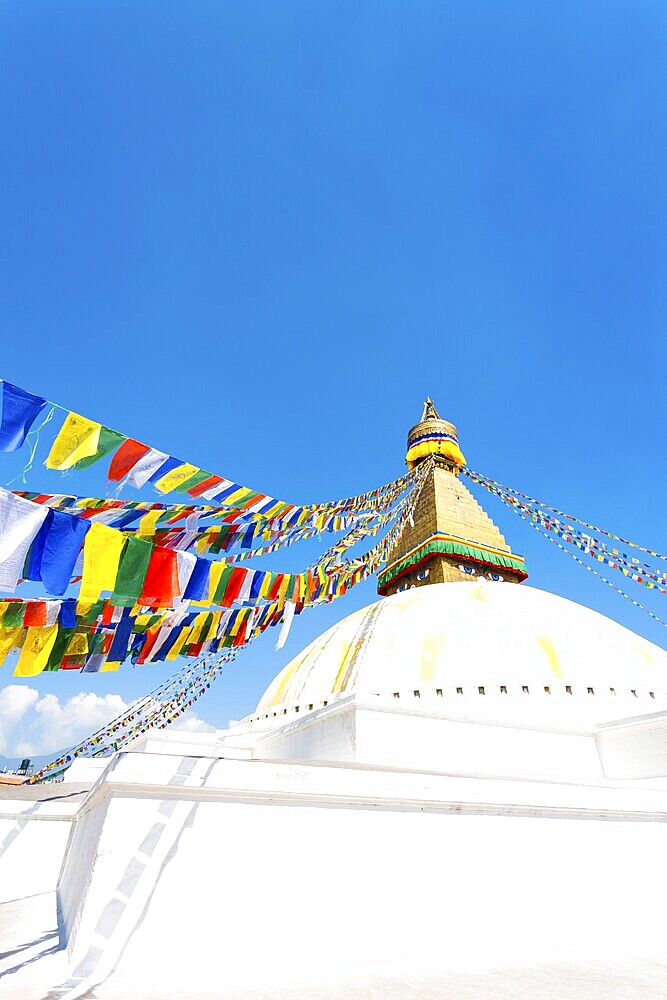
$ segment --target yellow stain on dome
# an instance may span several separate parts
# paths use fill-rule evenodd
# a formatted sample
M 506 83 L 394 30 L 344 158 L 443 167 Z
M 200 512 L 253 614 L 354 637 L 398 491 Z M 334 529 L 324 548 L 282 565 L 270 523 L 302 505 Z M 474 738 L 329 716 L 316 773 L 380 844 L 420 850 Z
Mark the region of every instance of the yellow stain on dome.
M 478 582 L 473 588 L 471 592 L 474 599 L 488 606 L 489 602 L 488 586 L 486 583 Z
M 270 707 L 274 707 L 278 705 L 282 704 L 288 687 L 294 675 L 307 657 L 303 655 L 296 659 L 284 669 L 283 674 L 277 687 L 275 693 L 270 702 Z
M 555 677 L 560 678 L 564 676 L 561 666 L 560 659 L 555 646 L 551 638 L 546 635 L 534 637 L 537 643 L 545 653 L 551 670 Z
M 638 644 L 633 644 L 632 648 L 641 654 L 647 661 L 653 665 L 655 661 L 645 648 Z
M 440 654 L 446 642 L 446 635 L 441 633 L 436 635 L 425 637 L 422 646 L 422 653 L 419 665 L 419 671 L 420 681 L 427 683 L 433 683 L 435 679 L 435 671 L 437 662 Z
M 307 648 L 285 667 L 281 675 L 275 691 L 269 703 L 269 707 L 274 707 L 284 702 L 291 684 L 298 673 L 304 669 L 308 675 L 324 650 L 328 644 L 326 637 L 320 637 L 316 645 Z
M 357 644 L 356 638 L 343 644 L 342 643 L 339 649 L 337 658 L 340 664 L 334 684 L 332 689 L 334 693 L 338 693 L 343 690 L 348 663 Z

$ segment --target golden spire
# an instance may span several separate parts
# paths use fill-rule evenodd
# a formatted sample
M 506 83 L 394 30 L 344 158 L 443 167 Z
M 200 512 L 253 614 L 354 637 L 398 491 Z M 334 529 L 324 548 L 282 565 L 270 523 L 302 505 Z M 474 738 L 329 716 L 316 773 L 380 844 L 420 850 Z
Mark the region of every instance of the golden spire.
M 483 576 L 493 582 L 521 582 L 527 575 L 522 557 L 513 554 L 500 531 L 465 486 L 459 474 L 466 461 L 459 448 L 457 428 L 440 417 L 432 400 L 427 396 L 420 421 L 409 430 L 406 461 L 411 469 L 432 456 L 433 467 L 427 473 L 413 516 L 413 524 L 409 524 L 378 578 L 378 591 L 384 595 L 429 583 L 462 582 Z
M 428 420 L 441 420 L 432 400 L 427 396 L 420 421 L 421 422 Z

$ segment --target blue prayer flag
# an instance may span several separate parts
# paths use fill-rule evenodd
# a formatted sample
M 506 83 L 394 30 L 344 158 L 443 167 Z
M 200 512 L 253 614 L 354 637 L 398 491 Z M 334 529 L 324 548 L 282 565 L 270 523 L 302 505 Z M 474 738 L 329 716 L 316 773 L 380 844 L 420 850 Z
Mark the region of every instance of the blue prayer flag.
M 40 567 L 41 580 L 49 593 L 55 595 L 63 595 L 68 586 L 86 534 L 90 527 L 90 522 L 83 518 L 67 514 L 53 509 L 53 519 L 44 544 Z
M 12 452 L 19 449 L 24 443 L 26 436 L 35 420 L 46 404 L 46 400 L 31 394 L 8 382 L 2 381 L 2 418 L 0 424 L 0 451 Z

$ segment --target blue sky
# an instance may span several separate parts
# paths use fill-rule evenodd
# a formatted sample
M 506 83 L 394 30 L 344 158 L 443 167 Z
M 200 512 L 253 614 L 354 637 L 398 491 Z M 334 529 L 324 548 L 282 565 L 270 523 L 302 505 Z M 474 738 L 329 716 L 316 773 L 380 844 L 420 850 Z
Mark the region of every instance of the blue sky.
M 667 212 L 666 9 L 662 2 L 449 2 L 189 3 L 6 0 L 1 13 L 0 312 L 3 351 L 0 375 L 148 443 L 260 490 L 300 503 L 353 494 L 392 479 L 403 471 L 404 437 L 428 392 L 457 427 L 471 467 L 661 551 L 667 551 L 664 509 Z M 335 604 L 300 617 L 283 651 L 273 652 L 273 634 L 245 653 L 196 710 L 215 725 L 250 711 L 273 674 L 318 632 L 375 597 L 371 581 Z M 533 584 L 589 605 L 664 645 L 664 630 L 572 563 L 491 499 L 480 497 L 515 549 L 525 554 Z M 20 683 L 63 700 L 83 692 L 134 698 L 161 681 L 166 666 L 126 667 L 117 675 L 52 675 Z M 28 486 L 58 492 L 59 475 L 35 468 Z M 102 475 L 91 471 L 86 480 L 70 477 L 63 489 L 104 490 Z M 635 586 L 636 596 L 667 616 L 667 604 Z M 5 484 L 17 467 L 4 455 Z

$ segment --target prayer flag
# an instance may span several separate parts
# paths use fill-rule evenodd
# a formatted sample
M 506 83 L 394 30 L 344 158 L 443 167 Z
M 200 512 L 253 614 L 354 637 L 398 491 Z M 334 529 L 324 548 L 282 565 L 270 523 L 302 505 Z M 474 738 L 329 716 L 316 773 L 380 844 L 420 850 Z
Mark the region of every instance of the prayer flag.
M 166 453 L 165 454 L 152 448 L 132 466 L 126 477 L 125 484 L 137 488 L 142 488 L 156 472 L 165 464 L 169 457 Z
M 204 494 L 223 483 L 223 478 L 214 475 L 206 474 L 207 478 L 197 483 L 192 482 L 186 485 L 186 491 L 193 497 L 203 497 Z
M 188 463 L 180 463 L 154 482 L 155 488 L 162 493 L 183 489 L 183 485 L 193 478 L 201 469 Z
M 0 665 L 2 665 L 8 654 L 15 649 L 20 648 L 25 632 L 23 626 L 18 626 L 13 628 L 0 628 Z
M 51 649 L 45 668 L 46 671 L 56 671 L 60 669 L 61 662 L 65 655 L 71 639 L 74 633 L 74 629 L 61 627 L 58 632 L 56 639 Z
M 210 561 L 196 557 L 196 563 L 183 595 L 186 600 L 190 600 L 197 601 L 201 600 L 208 591 L 209 571 L 211 565 Z
M 108 471 L 108 479 L 111 481 L 120 481 L 135 467 L 139 460 L 147 455 L 151 449 L 146 445 L 140 443 L 133 439 L 125 439 L 113 456 Z
M 9 601 L 2 619 L 2 628 L 11 628 L 24 625 L 24 621 L 26 605 L 26 601 L 22 600 L 13 600 Z
M 96 602 L 102 591 L 114 591 L 120 559 L 127 538 L 120 532 L 104 525 L 95 523 L 91 525 L 84 544 L 83 573 L 80 589 L 80 602 Z
M 126 440 L 125 436 L 109 428 L 102 426 L 100 432 L 95 454 L 86 458 L 79 460 L 76 464 L 77 469 L 83 469 L 87 468 L 111 452 L 115 450 Z
M 118 572 L 112 596 L 112 600 L 117 603 L 116 598 L 125 599 L 133 603 L 141 594 L 154 546 L 145 539 L 129 536 L 119 562 Z
M 176 551 L 154 545 L 148 567 L 142 592 L 140 596 L 140 602 L 152 606 L 172 607 L 179 593 L 177 560 Z
M 44 543 L 39 568 L 40 578 L 48 593 L 59 596 L 65 593 L 73 574 L 75 565 L 85 538 L 91 526 L 85 519 L 53 510 L 52 517 Z
M 16 588 L 29 547 L 47 516 L 48 509 L 0 488 L 0 590 L 11 592 Z
M 161 465 L 149 478 L 150 483 L 154 484 L 165 476 L 169 472 L 183 464 L 181 460 L 172 456 L 167 456 L 166 460 Z
M 8 382 L 2 381 L 2 419 L 0 423 L 0 451 L 8 452 L 18 450 L 24 443 L 26 436 L 35 420 L 46 404 L 46 400 L 31 394 Z
M 31 600 L 26 605 L 23 623 L 25 627 L 46 627 L 46 615 L 47 607 L 45 601 Z
M 58 624 L 43 628 L 28 628 L 21 652 L 14 674 L 19 677 L 34 676 L 42 672 L 47 664 L 58 634 Z
M 97 451 L 101 429 L 101 424 L 89 420 L 75 413 L 70 412 L 54 441 L 45 463 L 46 467 L 50 469 L 63 470 L 71 468 L 81 460 L 95 455 Z

